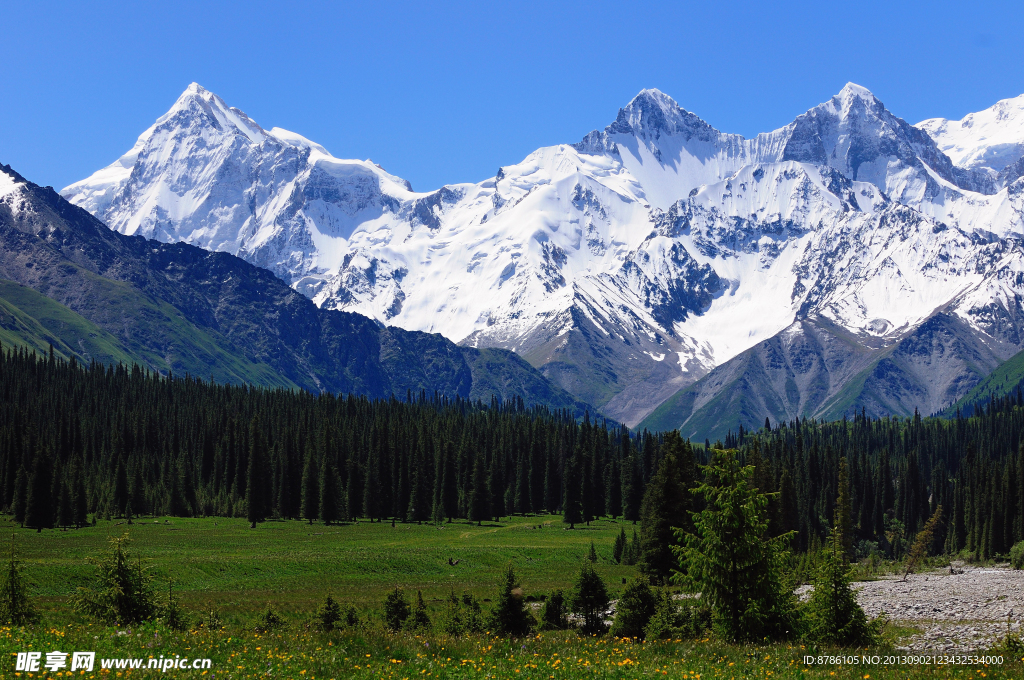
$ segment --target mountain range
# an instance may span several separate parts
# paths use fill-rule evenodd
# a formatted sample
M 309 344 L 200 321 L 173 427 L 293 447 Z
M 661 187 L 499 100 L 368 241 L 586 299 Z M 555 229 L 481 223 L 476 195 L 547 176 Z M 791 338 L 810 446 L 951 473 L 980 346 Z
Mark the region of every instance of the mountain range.
M 782 128 L 749 138 L 719 131 L 657 90 L 643 90 L 605 127 L 574 143 L 542 148 L 483 181 L 421 192 L 370 161 L 336 159 L 324 147 L 282 128 L 265 129 L 216 95 L 193 83 L 122 158 L 60 193 L 117 232 L 232 254 L 267 270 L 322 309 L 356 313 L 400 329 L 441 334 L 463 348 L 512 350 L 568 395 L 632 426 L 681 429 L 685 436 L 717 436 L 732 428 L 797 417 L 835 417 L 861 411 L 874 415 L 937 412 L 966 395 L 997 367 L 1024 348 L 1022 236 L 1024 225 L 1024 94 L 957 121 L 931 119 L 913 126 L 890 112 L 871 92 L 853 83 Z
M 550 383 L 523 359 L 506 350 L 459 347 L 442 336 L 384 326 L 360 314 L 320 308 L 269 272 L 227 253 L 207 251 L 184 243 L 169 244 L 113 231 L 86 211 L 67 202 L 49 187 L 36 186 L 8 166 L 0 166 L 0 341 L 28 348 L 91 361 L 133 364 L 156 371 L 226 382 L 383 398 L 439 393 L 453 399 L 516 399 L 582 414 L 587 407 Z

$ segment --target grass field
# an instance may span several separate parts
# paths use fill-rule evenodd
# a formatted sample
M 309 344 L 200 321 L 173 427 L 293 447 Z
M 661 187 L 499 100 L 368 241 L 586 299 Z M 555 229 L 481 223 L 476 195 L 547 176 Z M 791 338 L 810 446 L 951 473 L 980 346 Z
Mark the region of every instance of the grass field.
M 0 522 L 4 537 L 14 534 L 42 621 L 26 628 L 0 628 L 0 678 L 68 677 L 71 672 L 20 674 L 13 670 L 17 651 L 95 651 L 98 658 L 182 656 L 213 659 L 210 670 L 99 670 L 75 677 L 290 678 L 580 678 L 773 678 L 784 677 L 869 678 L 1024 678 L 1024 660 L 1005 658 L 1003 665 L 942 666 L 922 664 L 829 664 L 807 668 L 802 659 L 806 654 L 836 653 L 797 645 L 734 646 L 706 639 L 633 643 L 608 636 L 582 639 L 570 632 L 550 632 L 512 642 L 481 634 L 457 638 L 384 632 L 373 622 L 385 592 L 400 584 L 410 595 L 421 589 L 434 617 L 438 612 L 437 600 L 450 590 L 468 590 L 482 599 L 495 597 L 500 570 L 511 560 L 528 597 L 570 587 L 574 573 L 593 540 L 600 558 L 596 567 L 615 595 L 634 568 L 610 563 L 611 545 L 621 525 L 608 520 L 565 532 L 558 516 L 515 518 L 479 527 L 465 523 L 426 525 L 359 523 L 326 527 L 293 521 L 267 522 L 252 530 L 244 520 L 151 518 L 131 525 L 132 551 L 150 565 L 159 592 L 171 578 L 184 605 L 196 613 L 217 609 L 224 627 L 211 629 L 198 623 L 186 632 L 173 632 L 158 622 L 120 628 L 87 622 L 68 610 L 67 598 L 80 585 L 88 585 L 94 568 L 85 560 L 106 551 L 108 536 L 120 535 L 126 527 L 108 521 L 79 530 L 34 532 L 14 527 L 6 518 Z M 329 590 L 343 602 L 356 605 L 369 626 L 321 634 L 310 626 L 310 615 Z M 284 615 L 284 627 L 262 635 L 254 630 L 255 617 L 269 602 Z M 887 654 L 882 649 L 855 652 L 859 656 Z
M 99 556 L 107 547 L 108 537 L 130 531 L 133 552 L 149 564 L 158 586 L 171 579 L 186 606 L 221 609 L 227 617 L 243 616 L 272 601 L 285 615 L 310 611 L 330 591 L 340 600 L 363 609 L 377 607 L 387 591 L 399 584 L 408 591 L 422 590 L 425 600 L 438 600 L 454 588 L 458 594 L 465 590 L 483 599 L 495 593 L 500 572 L 511 561 L 528 597 L 571 586 L 573 576 L 593 540 L 600 558 L 596 568 L 613 591 L 634 568 L 610 563 L 613 540 L 623 525 L 630 536 L 634 527 L 602 519 L 566 532 L 558 515 L 517 517 L 481 526 L 460 521 L 438 526 L 363 522 L 327 526 L 296 521 L 268 521 L 251 530 L 244 519 L 147 518 L 127 526 L 101 520 L 96 526 L 76 530 L 36 532 L 17 528 L 6 518 L 0 524 L 0 536 L 9 537 L 13 528 L 27 577 L 46 609 L 60 610 L 77 587 L 86 585 L 95 570 L 85 558 Z

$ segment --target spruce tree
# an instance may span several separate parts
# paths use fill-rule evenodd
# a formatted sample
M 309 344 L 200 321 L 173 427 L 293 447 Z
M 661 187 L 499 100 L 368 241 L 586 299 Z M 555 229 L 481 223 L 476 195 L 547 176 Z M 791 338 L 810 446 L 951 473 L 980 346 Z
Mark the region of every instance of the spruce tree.
M 579 462 L 574 456 L 565 463 L 563 499 L 562 505 L 563 523 L 568 524 L 570 529 L 575 529 L 575 524 L 583 522 L 582 506 L 580 495 Z
M 13 533 L 11 539 L 9 558 L 7 565 L 0 574 L 0 625 L 9 626 L 21 626 L 33 622 L 36 618 L 36 614 L 27 595 L 27 587 L 22 572 L 21 563 L 17 558 Z
M 722 636 L 733 641 L 758 640 L 765 638 L 784 638 L 795 630 L 795 599 L 782 577 L 786 555 L 784 546 L 786 537 L 768 537 L 768 495 L 751 486 L 750 481 L 754 471 L 751 466 L 741 466 L 734 451 L 715 450 L 710 465 L 702 466 L 706 480 L 697 488 L 706 505 L 695 517 L 695 533 L 683 536 L 684 547 L 674 549 L 688 567 L 676 579 L 694 592 L 700 592 L 702 598 L 712 609 L 715 625 Z
M 393 591 L 389 592 L 385 599 L 383 607 L 383 615 L 385 626 L 392 631 L 396 632 L 402 629 L 403 625 L 410 615 L 410 607 L 401 588 L 396 587 Z
M 641 509 L 641 525 L 640 534 L 641 550 L 637 564 L 639 570 L 659 582 L 665 582 L 677 566 L 673 546 L 680 544 L 675 529 L 681 529 L 683 535 L 690 532 L 692 524 L 687 511 L 691 506 L 689 488 L 695 476 L 693 454 L 688 444 L 684 443 L 676 431 L 666 434 L 663 457 L 656 473 L 647 486 Z
M 340 515 L 339 492 L 340 484 L 337 471 L 326 459 L 321 467 L 320 498 L 319 506 L 320 518 L 325 524 L 329 525 L 338 520 Z
M 649 580 L 642 574 L 638 574 L 631 579 L 618 600 L 615 618 L 610 632 L 614 637 L 642 639 L 645 637 L 645 630 L 651 618 L 654 614 L 657 603 L 655 593 L 651 590 Z
M 51 461 L 41 444 L 37 448 L 31 476 L 29 482 L 26 501 L 25 526 L 36 529 L 38 533 L 44 528 L 52 528 L 54 519 L 51 472 Z
M 320 518 L 319 508 L 320 504 L 320 475 L 312 451 L 307 449 L 302 478 L 302 488 L 301 511 L 302 517 L 307 520 L 309 524 Z
M 569 609 L 581 618 L 580 633 L 587 635 L 598 635 L 605 631 L 604 617 L 609 605 L 610 601 L 606 585 L 595 570 L 591 562 L 584 560 L 568 598 Z
M 543 630 L 564 630 L 569 627 L 568 614 L 565 598 L 561 590 L 555 590 L 545 601 L 544 605 L 541 612 L 541 623 L 540 628 Z
M 250 435 L 249 439 L 250 447 L 248 463 L 246 492 L 247 510 L 247 518 L 252 528 L 265 520 L 268 509 L 265 494 L 264 467 L 265 463 L 266 449 L 258 417 L 254 416 L 250 426 Z
M 478 453 L 474 462 L 469 503 L 469 521 L 476 521 L 478 526 L 481 524 L 482 520 L 491 516 L 489 507 L 485 468 L 482 454 Z
M 498 590 L 497 600 L 489 621 L 490 631 L 497 635 L 505 637 L 519 637 L 529 634 L 535 623 L 526 606 L 521 586 L 517 580 L 511 562 L 506 569 Z
M 28 474 L 23 466 L 19 466 L 15 480 L 15 486 L 12 504 L 12 512 L 14 516 L 14 521 L 23 527 L 25 523 L 25 517 L 27 504 L 28 486 Z

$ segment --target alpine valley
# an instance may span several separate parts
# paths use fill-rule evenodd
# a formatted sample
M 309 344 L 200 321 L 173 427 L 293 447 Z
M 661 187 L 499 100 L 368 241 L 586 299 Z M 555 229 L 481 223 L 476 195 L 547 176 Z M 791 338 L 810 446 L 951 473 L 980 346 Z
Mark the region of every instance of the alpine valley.
M 193 83 L 122 158 L 60 193 L 119 233 L 228 253 L 270 271 L 323 310 L 361 314 L 398 329 L 364 323 L 374 333 L 414 339 L 397 329 L 441 334 L 466 350 L 512 350 L 557 386 L 547 388 L 628 424 L 714 438 L 733 428 L 801 417 L 935 413 L 960 400 L 1024 346 L 1024 94 L 958 121 L 932 119 L 913 126 L 891 113 L 868 90 L 853 84 L 778 130 L 748 138 L 720 132 L 658 90 L 642 90 L 607 127 L 571 144 L 542 148 L 478 184 L 453 184 L 425 194 L 369 161 L 337 159 L 320 145 L 280 128 L 266 129 L 201 86 Z M 164 268 L 171 252 L 191 262 L 220 262 L 196 250 L 141 247 L 132 255 Z M 273 277 L 250 274 L 253 295 L 286 296 Z M 190 274 L 183 264 L 179 276 L 210 276 L 207 265 Z M 31 190 L 52 211 L 52 198 Z

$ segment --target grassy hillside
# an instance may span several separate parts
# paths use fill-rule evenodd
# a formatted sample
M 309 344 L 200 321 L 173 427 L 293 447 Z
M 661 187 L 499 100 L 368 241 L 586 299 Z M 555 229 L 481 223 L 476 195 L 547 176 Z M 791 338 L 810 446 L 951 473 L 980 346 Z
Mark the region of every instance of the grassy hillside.
M 1000 397 L 1015 391 L 1024 383 L 1024 352 L 1020 352 L 999 366 L 963 397 L 940 414 L 946 417 L 954 416 L 958 408 L 963 409 L 978 402 L 987 402 L 991 396 Z

